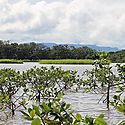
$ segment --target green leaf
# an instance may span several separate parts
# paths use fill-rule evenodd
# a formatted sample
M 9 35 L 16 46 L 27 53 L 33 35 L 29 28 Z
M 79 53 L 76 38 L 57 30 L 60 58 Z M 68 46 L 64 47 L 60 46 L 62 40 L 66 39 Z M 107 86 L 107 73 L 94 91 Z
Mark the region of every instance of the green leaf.
M 28 109 L 29 114 L 32 110 L 31 108 L 28 108 Z
M 1 108 L 3 109 L 5 106 L 4 102 L 3 104 L 2 102 Z
M 49 106 L 47 104 L 43 103 L 42 106 L 45 112 L 48 113 L 50 110 Z
M 62 98 L 64 94 L 62 93 L 60 93 L 58 97 L 58 99 L 61 99 Z
M 78 113 L 76 114 L 76 118 L 79 122 L 80 121 L 82 120 L 82 116 Z
M 31 125 L 41 125 L 41 122 L 39 118 L 35 118 L 32 122 Z
M 105 51 L 102 53 L 103 57 L 107 57 L 108 56 L 108 52 Z
M 70 104 L 67 104 L 66 107 L 65 111 L 66 110 L 70 108 Z
M 40 114 L 39 107 L 34 105 L 33 106 L 34 111 L 35 109 L 35 114 L 39 116 L 40 116 Z
M 61 110 L 57 107 L 53 107 L 53 111 L 57 113 L 61 112 L 59 111 Z
M 60 121 L 51 120 L 47 119 L 44 119 L 45 123 L 47 123 L 49 125 L 60 125 L 61 124 Z
M 2 101 L 3 100 L 3 96 L 0 95 L 0 101 Z
M 84 121 L 83 122 L 88 124 L 86 125 L 93 125 L 93 121 L 94 119 L 93 118 L 89 116 L 85 116 Z
M 8 101 L 9 97 L 10 96 L 6 96 L 5 100 Z
M 104 114 L 101 114 L 97 117 L 103 119 L 104 118 Z
M 33 109 L 34 110 L 30 111 L 30 115 L 33 119 L 35 115 L 35 110 Z
M 108 125 L 106 121 L 104 121 L 103 117 L 104 119 L 104 114 L 102 114 L 96 118 L 94 122 L 94 125 Z
M 125 105 L 121 103 L 122 104 L 120 104 L 115 108 L 117 108 L 119 112 L 121 112 L 125 114 Z

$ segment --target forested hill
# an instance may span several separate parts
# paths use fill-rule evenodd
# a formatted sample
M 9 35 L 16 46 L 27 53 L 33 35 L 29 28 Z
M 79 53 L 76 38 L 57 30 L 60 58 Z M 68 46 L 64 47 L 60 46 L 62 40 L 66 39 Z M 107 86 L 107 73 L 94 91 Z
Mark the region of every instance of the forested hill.
M 41 44 L 41 45 L 34 43 L 27 43 L 21 44 L 15 43 L 11 43 L 8 41 L 0 41 L 0 58 L 9 59 L 28 59 L 32 60 L 45 59 L 94 59 L 95 57 L 96 51 L 91 49 L 87 47 L 81 47 L 77 48 L 73 47 L 70 47 L 66 45 L 62 45 L 54 46 L 51 48 L 49 48 Z

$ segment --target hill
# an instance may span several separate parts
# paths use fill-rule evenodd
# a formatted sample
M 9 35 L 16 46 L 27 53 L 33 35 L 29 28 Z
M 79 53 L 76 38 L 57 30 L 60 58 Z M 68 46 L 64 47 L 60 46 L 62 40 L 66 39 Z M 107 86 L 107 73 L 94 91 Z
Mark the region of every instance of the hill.
M 52 48 L 53 46 L 62 45 L 73 46 L 77 48 L 80 47 L 85 47 L 86 46 L 97 51 L 104 51 L 111 52 L 115 52 L 119 50 L 119 48 L 115 47 L 107 47 L 94 45 L 90 45 L 76 44 L 63 44 L 49 43 L 41 43 L 41 44 L 46 46 L 47 47 Z M 40 45 L 40 44 L 39 43 L 39 45 Z

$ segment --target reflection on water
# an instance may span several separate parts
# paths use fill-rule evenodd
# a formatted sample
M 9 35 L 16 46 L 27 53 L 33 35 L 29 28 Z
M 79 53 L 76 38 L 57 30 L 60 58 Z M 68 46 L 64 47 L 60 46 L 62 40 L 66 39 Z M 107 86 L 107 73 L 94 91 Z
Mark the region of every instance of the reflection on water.
M 63 69 L 70 70 L 77 70 L 79 74 L 80 73 L 81 73 L 87 69 L 91 69 L 93 67 L 90 65 L 62 65 L 54 64 L 56 65 L 50 64 L 40 64 L 36 62 L 25 62 L 22 64 L 0 64 L 0 69 L 3 68 L 11 68 L 15 69 L 19 71 L 22 71 L 26 70 L 35 66 L 40 67 L 42 66 L 47 67 L 53 66 L 58 67 L 62 67 Z
M 75 111 L 77 113 L 79 112 L 84 117 L 85 115 L 94 116 L 92 117 L 97 117 L 98 115 L 102 113 L 105 114 L 105 118 L 106 120 L 109 124 L 110 125 L 116 125 L 120 120 L 124 119 L 124 116 L 120 113 L 119 113 L 114 109 L 112 108 L 114 107 L 110 107 L 110 108 L 109 112 L 106 107 L 106 104 L 102 102 L 98 103 L 99 99 L 103 96 L 100 94 L 95 94 L 81 93 L 83 92 L 77 93 L 70 93 L 70 92 L 66 94 L 65 97 L 66 102 L 70 103 L 72 106 L 72 107 Z
M 80 93 L 69 92 L 68 91 L 64 97 L 64 98 L 66 101 L 66 102 L 71 104 L 73 110 L 74 109 L 76 114 L 77 112 L 81 113 L 83 117 L 88 114 L 94 117 L 95 117 L 102 113 L 105 114 L 105 119 L 108 121 L 109 125 L 116 125 L 120 120 L 124 118 L 124 116 L 120 113 L 119 113 L 112 107 L 111 106 L 110 111 L 108 111 L 105 104 L 101 102 L 98 105 L 98 102 L 102 95 L 100 94 L 91 94 L 79 92 Z M 49 67 L 53 65 L 52 64 L 47 64 L 42 65 L 36 62 L 27 62 L 23 64 L 0 64 L 0 69 L 3 68 L 12 68 L 17 70 L 22 71 L 26 70 L 35 66 L 40 67 L 42 66 Z M 0 121 L 0 125 L 27 125 L 31 124 L 29 122 L 24 120 L 23 117 L 19 111 L 18 112 L 17 110 L 16 115 L 13 119 L 9 119 L 5 122 Z M 90 70 L 92 69 L 92 65 L 54 65 L 53 66 L 58 67 L 61 67 L 66 70 L 77 70 L 79 74 L 80 74 L 87 69 Z M 116 64 L 111 64 L 113 65 L 113 70 L 116 74 L 116 68 L 114 66 Z

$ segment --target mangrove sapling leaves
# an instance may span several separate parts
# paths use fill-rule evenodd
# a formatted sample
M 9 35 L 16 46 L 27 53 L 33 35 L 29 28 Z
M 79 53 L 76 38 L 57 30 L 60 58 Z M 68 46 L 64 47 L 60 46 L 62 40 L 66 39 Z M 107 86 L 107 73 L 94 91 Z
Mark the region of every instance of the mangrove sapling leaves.
M 97 60 L 95 62 L 93 66 L 93 69 L 89 71 L 87 71 L 83 74 L 87 75 L 87 78 L 85 79 L 84 86 L 85 90 L 88 91 L 98 93 L 104 93 L 106 97 L 107 107 L 109 110 L 110 94 L 110 90 L 115 83 L 119 82 L 118 80 L 117 82 L 116 76 L 113 72 L 109 62 L 108 59 L 108 55 L 105 51 L 104 54 L 103 52 L 101 56 L 100 54 L 100 58 Z
M 114 95 L 113 98 L 115 100 L 120 100 L 120 98 L 121 94 L 119 95 Z
M 1 101 L 0 99 L 0 102 L 5 106 L 2 108 L 11 110 L 12 113 L 12 117 L 14 115 L 16 110 L 22 105 L 21 101 L 24 97 L 24 92 L 25 94 L 24 90 L 21 94 L 18 93 L 22 86 L 23 89 L 23 87 L 22 76 L 20 72 L 18 71 L 16 71 L 12 69 L 0 69 L 0 83 L 1 81 L 0 88 L 0 95 L 4 97 Z
M 21 110 L 20 112 L 21 112 L 26 120 L 30 120 L 30 121 L 34 119 L 30 116 L 30 115 L 25 112 Z
M 74 124 L 75 125 L 79 125 L 82 120 L 82 115 L 78 114 L 74 117 L 73 112 L 70 108 L 70 104 L 67 104 L 63 101 L 62 100 L 65 90 L 70 89 L 73 85 L 77 85 L 81 86 L 82 82 L 76 74 L 76 72 L 68 70 L 69 71 L 65 71 L 60 68 L 51 67 L 50 69 L 49 69 L 45 67 L 39 68 L 33 67 L 35 68 L 30 69 L 25 72 L 21 74 L 14 71 L 10 69 L 2 70 L 0 70 L 1 71 L 3 76 L 0 76 L 3 84 L 2 83 L 2 88 L 0 91 L 0 95 L 2 95 L 3 96 L 5 101 L 4 104 L 8 104 L 11 102 L 13 105 L 13 98 L 20 88 L 23 90 L 23 95 L 21 95 L 21 98 L 22 102 L 18 101 L 20 102 L 19 104 L 25 106 L 23 107 L 27 108 L 26 106 L 27 102 L 25 98 L 23 98 L 24 94 L 31 97 L 28 99 L 34 99 L 34 97 L 39 95 L 39 99 L 43 98 L 42 101 L 43 103 L 39 106 L 33 105 L 32 108 L 28 108 L 28 113 L 27 113 L 23 111 L 20 112 L 24 115 L 25 119 L 30 120 L 32 121 L 31 125 L 41 125 L 41 121 L 43 124 L 46 123 L 49 125 L 62 125 L 60 124 L 66 125 L 70 125 Z M 3 98 L 1 97 L 0 101 L 2 102 Z M 101 72 L 99 69 L 99 73 Z M 6 95 L 8 95 L 7 99 Z M 15 110 L 17 109 L 12 109 Z M 35 117 L 37 116 L 38 118 Z
M 32 104 L 34 111 L 35 109 L 35 114 L 38 116 L 40 116 L 40 111 L 39 106 L 33 105 Z
M 28 108 L 28 111 L 29 115 L 32 110 L 32 108 Z
M 88 124 L 89 123 L 90 123 L 95 120 L 92 118 L 87 120 L 87 117 L 86 120 L 82 119 L 82 117 L 79 113 L 74 116 L 73 112 L 70 108 L 70 105 L 60 99 L 59 101 L 57 100 L 50 102 L 52 101 L 48 102 L 43 102 L 38 109 L 38 106 L 33 105 L 33 109 L 29 109 L 30 114 L 31 112 L 33 112 L 31 116 L 31 114 L 30 115 L 26 114 L 26 119 L 32 120 L 32 124 L 33 123 L 35 124 L 36 122 L 34 118 L 34 112 L 35 114 L 35 115 L 39 116 L 39 119 L 41 119 L 41 124 L 54 125 L 81 125 L 81 123 L 88 123 L 84 125 L 106 125 L 108 124 L 104 124 L 104 121 L 102 120 L 104 116 L 102 115 L 99 116 L 95 121 L 96 124 Z M 102 122 L 103 124 L 99 124 Z M 40 123 L 39 121 L 38 125 Z
M 64 91 L 63 88 L 68 82 L 66 81 L 70 81 L 69 77 L 68 79 L 66 78 L 70 76 L 66 76 L 66 75 L 65 71 L 60 68 L 57 68 L 53 67 L 49 69 L 48 69 L 44 67 L 40 68 L 32 68 L 32 71 L 31 69 L 26 72 L 30 73 L 30 80 L 26 80 L 31 82 L 29 83 L 32 83 L 32 88 L 30 89 L 34 90 L 30 92 L 34 93 L 33 95 L 35 95 L 36 92 L 36 96 L 38 92 L 39 91 L 41 92 L 39 94 L 39 101 L 41 97 L 44 98 L 49 97 L 53 97 L 57 96 L 60 91 Z M 72 78 L 75 76 L 69 72 L 68 71 L 69 75 L 70 73 Z M 43 91 L 41 91 L 39 90 L 42 90 Z M 66 79 L 68 80 L 65 80 Z
M 103 53 L 102 51 L 102 56 L 105 58 L 107 58 L 108 54 L 108 52 L 104 51 Z
M 41 106 L 40 104 L 40 106 L 46 114 L 47 113 L 51 110 L 50 109 L 49 106 L 47 106 L 49 105 L 43 102 Z
M 76 115 L 76 119 L 77 121 L 81 121 L 82 119 L 82 118 L 81 114 L 77 113 Z
M 59 121 L 51 120 L 45 119 L 45 123 L 47 123 L 47 125 L 61 125 L 61 122 Z
M 90 117 L 91 116 L 86 115 L 83 121 L 84 124 L 85 122 L 85 125 L 87 124 L 88 125 L 94 125 L 94 118 Z
M 33 119 L 35 115 L 35 111 L 36 110 L 32 109 L 29 114 L 30 114 L 31 118 Z
M 26 120 L 28 120 L 32 121 L 35 115 L 35 111 L 32 109 L 29 113 L 29 114 L 21 110 L 20 112 L 21 112 Z
M 104 114 L 99 115 L 96 119 L 95 118 L 94 125 L 108 125 L 107 122 L 102 118 L 104 118 Z
M 32 122 L 31 125 L 41 125 L 41 122 L 39 118 L 35 118 Z
M 118 86 L 118 90 L 121 92 L 123 92 L 125 88 L 124 89 L 124 85 L 122 86 Z M 116 90 L 116 92 L 117 92 L 117 91 Z
M 27 109 L 27 107 L 28 103 L 26 99 L 21 99 L 23 100 L 19 103 L 25 108 L 23 109 Z
M 64 95 L 64 93 L 62 92 L 57 92 L 56 90 L 56 93 L 57 97 L 53 100 L 58 101 L 60 101 Z
M 56 108 L 54 105 L 53 110 L 55 113 L 60 113 L 60 109 L 58 104 Z
M 118 94 L 113 96 L 113 100 L 114 99 L 111 103 L 111 105 L 113 105 L 117 110 L 125 115 L 125 98 L 123 97 L 124 95 L 125 88 L 124 84 L 125 80 L 124 73 L 124 65 L 122 66 L 118 64 L 117 66 L 119 75 L 119 81 L 116 87 L 117 87 L 116 93 L 117 91 Z
M 70 109 L 70 106 L 72 105 L 68 104 L 67 103 L 65 110 Z

